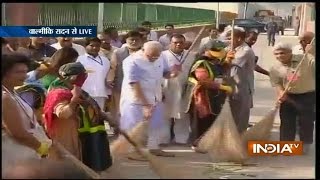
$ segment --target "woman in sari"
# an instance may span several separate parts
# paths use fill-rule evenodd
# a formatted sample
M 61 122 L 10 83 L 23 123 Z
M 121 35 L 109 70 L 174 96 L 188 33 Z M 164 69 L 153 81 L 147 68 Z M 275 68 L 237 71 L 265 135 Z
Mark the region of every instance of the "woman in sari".
M 202 55 L 198 58 L 197 58 L 192 66 L 190 71 L 187 85 L 183 94 L 183 98 L 185 101 L 185 113 L 189 113 L 191 118 L 191 138 L 193 148 L 196 152 L 200 152 L 197 148 L 198 143 L 201 138 L 204 134 L 212 125 L 219 114 L 227 96 L 228 93 L 229 95 L 232 91 L 232 87 L 228 86 L 230 83 L 227 74 L 229 67 L 228 63 L 225 60 L 226 56 L 226 52 L 224 50 L 225 45 L 221 42 L 217 41 L 212 42 L 207 44 L 208 47 Z
M 78 63 L 71 63 L 61 66 L 59 73 L 61 77 L 53 81 L 50 86 L 44 108 L 45 125 L 48 133 L 53 141 L 57 141 L 65 147 L 71 153 L 85 164 L 96 171 L 102 171 L 111 166 L 112 162 L 110 154 L 109 145 L 104 124 L 105 114 L 101 112 L 99 107 L 92 98 L 90 100 L 86 93 L 81 88 L 87 77 L 87 72 L 81 63 L 77 62 Z M 55 159 L 61 159 L 57 153 L 53 153 Z M 84 94 L 86 98 L 83 100 Z
M 30 64 L 30 59 L 23 55 L 16 53 L 11 53 L 2 55 L 2 125 L 2 164 L 13 163 L 22 159 L 29 158 L 35 158 L 48 155 L 48 152 L 51 145 L 51 140 L 46 135 L 44 130 L 37 122 L 33 109 L 15 92 L 14 87 L 23 85 L 25 78 L 26 80 L 28 68 Z

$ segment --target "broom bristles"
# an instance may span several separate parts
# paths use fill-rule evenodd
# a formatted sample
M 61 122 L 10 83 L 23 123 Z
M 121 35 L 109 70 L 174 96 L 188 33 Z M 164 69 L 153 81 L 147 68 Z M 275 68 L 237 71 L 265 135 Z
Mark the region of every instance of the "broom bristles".
M 169 163 L 168 163 L 157 157 L 153 155 L 147 150 L 143 150 L 141 149 L 140 153 L 146 158 L 147 158 L 150 164 L 151 169 L 162 179 L 180 179 L 184 177 L 184 172 L 176 169 L 169 166 Z
M 258 141 L 267 140 L 270 138 L 271 132 L 275 118 L 278 108 L 279 107 L 276 107 L 274 108 L 268 112 L 268 114 L 263 117 L 262 120 L 261 120 L 242 134 L 242 139 L 246 147 L 247 142 L 250 141 Z
M 240 136 L 235 124 L 230 108 L 229 100 L 227 98 L 222 108 L 221 112 L 213 124 L 200 141 L 198 147 L 199 149 L 207 151 L 212 159 L 216 161 L 229 161 L 242 162 L 246 157 L 245 151 L 242 145 L 242 140 L 241 142 Z
M 141 121 L 143 122 L 139 122 L 128 134 L 128 136 L 138 144 L 142 144 L 146 138 L 147 136 L 147 130 L 148 122 L 146 121 Z M 128 153 L 128 149 L 132 146 L 126 139 L 126 138 L 121 135 L 115 140 L 115 141 L 111 143 L 110 148 L 111 154 L 114 156 L 120 156 Z

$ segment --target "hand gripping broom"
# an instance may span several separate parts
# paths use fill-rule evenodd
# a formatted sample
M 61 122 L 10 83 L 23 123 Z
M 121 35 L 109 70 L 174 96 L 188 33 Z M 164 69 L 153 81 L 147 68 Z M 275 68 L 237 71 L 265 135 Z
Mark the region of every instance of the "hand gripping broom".
M 264 116 L 261 120 L 248 130 L 243 133 L 242 135 L 242 139 L 245 147 L 247 146 L 247 142 L 250 141 L 255 141 L 268 140 L 270 137 L 271 132 L 277 111 L 279 109 L 280 105 L 279 101 L 277 101 L 275 105 L 268 113 L 268 114 Z M 301 60 L 297 66 L 293 76 L 297 76 L 296 75 L 305 59 L 307 54 L 308 54 L 308 49 L 304 54 Z M 287 83 L 282 96 L 286 93 L 287 93 L 290 88 L 293 81 L 293 78 L 291 78 L 288 83 Z M 314 37 L 310 44 L 312 45 L 314 41 Z
M 213 161 L 224 161 L 243 162 L 246 158 L 245 150 L 242 145 L 242 141 L 241 140 L 240 135 L 237 129 L 230 109 L 229 98 L 227 98 L 224 104 L 220 113 L 215 121 L 210 128 L 201 139 L 198 145 L 199 151 L 207 151 Z M 234 48 L 233 42 L 234 26 L 234 20 L 232 21 L 231 42 L 231 50 L 235 49 Z

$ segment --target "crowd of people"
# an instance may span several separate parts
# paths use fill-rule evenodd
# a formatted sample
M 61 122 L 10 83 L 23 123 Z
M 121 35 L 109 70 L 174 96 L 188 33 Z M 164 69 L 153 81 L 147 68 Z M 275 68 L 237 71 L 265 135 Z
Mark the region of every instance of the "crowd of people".
M 197 147 L 199 141 L 218 116 L 225 101 L 229 96 L 231 111 L 240 134 L 249 128 L 250 110 L 253 106 L 254 80 L 254 70 L 270 77 L 270 81 L 276 89 L 281 102 L 280 113 L 281 122 L 280 133 L 280 140 L 294 140 L 296 131 L 295 119 L 299 116 L 300 138 L 305 143 L 304 147 L 313 143 L 313 134 L 315 115 L 315 75 L 314 50 L 310 44 L 314 34 L 307 32 L 300 37 L 299 52 L 293 52 L 290 45 L 281 43 L 274 45 L 273 53 L 279 62 L 269 72 L 257 64 L 258 58 L 252 49 L 257 40 L 259 33 L 255 30 L 246 31 L 242 28 L 236 26 L 231 34 L 231 27 L 226 27 L 223 33 L 212 27 L 207 30 L 208 36 L 202 39 L 196 56 L 191 63 L 185 63 L 189 58 L 189 49 L 192 43 L 186 36 L 175 32 L 174 25 L 170 24 L 165 25 L 165 34 L 158 38 L 157 32 L 151 30 L 151 22 L 143 22 L 140 27 L 126 33 L 121 41 L 116 28 L 108 28 L 93 38 L 85 38 L 83 45 L 77 44 L 72 38 L 62 37 L 56 39 L 35 37 L 29 38 L 2 38 L 2 150 L 3 156 L 2 165 L 14 164 L 26 159 L 48 158 L 50 160 L 60 161 L 64 159 L 55 143 L 59 143 L 75 157 L 97 172 L 103 171 L 112 165 L 112 154 L 110 153 L 108 135 L 104 123 L 108 122 L 112 126 L 114 136 L 119 136 L 119 129 L 129 132 L 141 121 L 150 121 L 146 146 L 154 156 L 174 157 L 176 155 L 162 150 L 163 146 L 177 145 L 190 146 L 197 152 L 202 153 Z M 307 48 L 309 52 L 298 76 L 294 82 L 295 86 L 283 97 L 283 90 L 288 79 Z M 146 161 L 145 157 L 141 156 L 133 148 L 128 150 L 128 159 Z

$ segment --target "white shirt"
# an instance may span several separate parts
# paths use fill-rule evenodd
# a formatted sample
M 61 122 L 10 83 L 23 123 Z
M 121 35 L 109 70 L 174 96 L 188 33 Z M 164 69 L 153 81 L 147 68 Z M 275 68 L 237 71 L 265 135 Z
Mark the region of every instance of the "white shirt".
M 98 55 L 98 56 L 94 58 L 94 57 L 86 53 L 83 55 L 78 57 L 77 62 L 79 62 L 87 69 L 93 70 L 95 72 L 89 73 L 88 72 L 88 76 L 84 83 L 82 87 L 83 90 L 87 92 L 90 96 L 95 97 L 106 97 L 111 94 L 110 90 L 106 86 L 106 81 L 105 81 L 108 71 L 109 73 L 110 67 L 110 61 L 105 57 Z
M 178 77 L 173 78 L 169 79 L 163 79 L 163 89 L 165 97 L 165 106 L 168 107 L 166 113 L 171 117 L 180 119 L 181 117 L 181 105 L 182 85 L 179 76 L 183 75 L 180 73 Z M 180 65 L 184 62 L 186 54 L 187 54 L 187 50 L 185 50 L 180 54 L 176 54 L 169 50 L 167 50 L 162 52 L 162 56 L 164 56 L 170 68 L 171 68 L 175 65 Z
M 295 46 L 292 48 L 292 54 L 302 54 L 303 56 L 304 53 L 303 48 L 300 44 Z
M 122 44 L 121 48 L 126 47 L 129 45 L 126 43 L 124 44 Z
M 147 40 L 150 41 L 158 41 L 158 37 L 157 32 L 153 31 L 149 31 L 151 32 L 147 35 Z
M 162 95 L 161 84 L 164 73 L 169 71 L 168 65 L 162 55 L 159 59 L 154 62 L 150 62 L 142 57 L 142 51 L 136 52 L 138 53 L 133 54 L 128 57 L 123 61 L 123 65 L 124 77 L 122 86 L 120 104 L 121 104 L 125 101 L 129 103 L 142 104 L 136 97 L 133 89 L 130 83 L 139 82 L 143 93 L 147 100 L 149 104 L 155 104 L 162 101 Z
M 211 37 L 207 36 L 209 37 L 202 38 L 200 44 L 199 48 L 200 47 L 202 47 L 206 44 L 211 40 Z
M 72 43 L 72 48 L 73 48 L 78 52 L 79 56 L 84 55 L 86 52 L 85 48 L 82 46 L 78 44 Z M 51 47 L 53 47 L 58 50 L 62 48 L 62 47 L 59 42 L 58 43 L 52 44 Z
M 185 60 L 184 57 L 186 56 L 187 50 L 185 50 L 180 54 L 176 54 L 169 50 L 166 50 L 162 52 L 162 54 L 165 58 L 165 59 L 167 62 L 170 68 L 171 67 L 174 65 L 180 65 Z
M 160 42 L 163 48 L 163 50 L 168 50 L 169 48 L 170 43 L 171 39 L 170 41 L 170 36 L 167 34 L 164 35 L 159 38 L 159 42 Z

